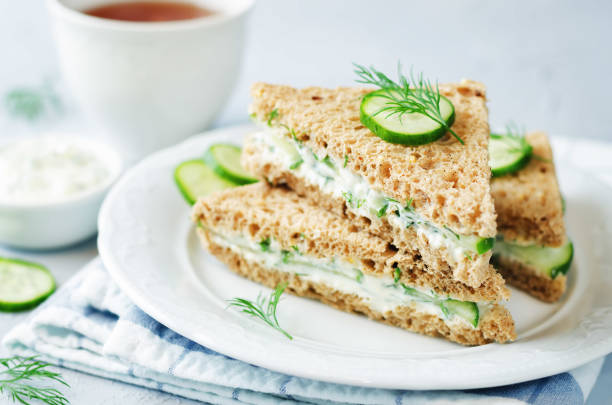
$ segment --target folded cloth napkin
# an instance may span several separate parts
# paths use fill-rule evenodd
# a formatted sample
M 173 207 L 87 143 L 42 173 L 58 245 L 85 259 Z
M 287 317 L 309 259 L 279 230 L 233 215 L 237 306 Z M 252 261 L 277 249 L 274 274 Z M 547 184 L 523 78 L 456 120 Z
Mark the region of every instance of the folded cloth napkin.
M 601 369 L 603 358 L 569 372 L 529 382 L 496 388 L 461 391 L 413 391 L 376 389 L 328 383 L 290 376 L 260 368 L 228 357 L 193 342 L 173 332 L 144 313 L 127 298 L 112 281 L 100 260 L 96 259 L 89 264 L 32 314 L 27 321 L 17 326 L 5 336 L 3 343 L 14 353 L 28 356 L 36 355 L 53 364 L 194 399 L 217 404 L 290 404 L 297 403 L 320 404 L 367 404 L 476 403 L 583 404 L 587 397 Z

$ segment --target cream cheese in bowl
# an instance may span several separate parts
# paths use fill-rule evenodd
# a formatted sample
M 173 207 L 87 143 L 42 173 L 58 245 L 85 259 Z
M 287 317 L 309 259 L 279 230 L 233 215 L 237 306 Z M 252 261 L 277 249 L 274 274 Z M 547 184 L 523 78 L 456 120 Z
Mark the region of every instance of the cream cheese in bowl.
M 28 138 L 0 146 L 0 243 L 23 248 L 54 248 L 73 244 L 96 233 L 97 212 L 107 191 L 120 172 L 121 166 L 118 155 L 106 145 L 86 139 L 82 136 L 48 135 Z

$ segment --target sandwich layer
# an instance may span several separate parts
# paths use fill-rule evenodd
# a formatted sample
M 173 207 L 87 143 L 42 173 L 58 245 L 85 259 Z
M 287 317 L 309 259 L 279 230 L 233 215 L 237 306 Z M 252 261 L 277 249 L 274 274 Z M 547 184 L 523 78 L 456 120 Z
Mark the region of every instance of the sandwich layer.
M 549 246 L 556 247 L 561 246 L 566 240 L 566 234 L 563 216 L 562 200 L 555 172 L 552 151 L 546 134 L 542 132 L 534 132 L 526 135 L 526 140 L 533 148 L 533 156 L 526 167 L 514 173 L 491 179 L 491 189 L 497 213 L 498 233 L 506 240 L 517 244 Z
M 373 225 L 368 230 L 385 237 L 399 249 L 410 247 L 417 251 L 423 250 L 423 259 L 435 272 L 443 267 L 452 267 L 454 278 L 476 288 L 491 277 L 489 266 L 491 239 L 495 234 L 495 215 L 489 191 L 489 175 L 487 148 L 488 136 L 487 115 L 482 85 L 466 82 L 459 85 L 441 86 L 441 92 L 455 104 L 456 118 L 453 128 L 465 142 L 464 146 L 447 136 L 436 143 L 414 147 L 390 144 L 375 136 L 359 122 L 360 98 L 368 92 L 362 89 L 342 88 L 334 90 L 315 88 L 299 90 L 284 86 L 258 84 L 253 87 L 254 102 L 251 108 L 256 120 L 269 125 L 246 141 L 241 163 L 252 173 L 275 184 L 285 183 L 311 199 L 313 193 L 303 194 L 304 189 L 311 186 L 318 188 L 317 202 L 333 209 L 336 213 L 347 213 Z M 296 178 L 291 183 L 286 179 L 291 176 Z
M 554 279 L 544 274 L 526 263 L 520 261 L 508 256 L 498 255 L 494 255 L 492 261 L 500 273 L 509 284 L 526 292 L 532 296 L 543 301 L 552 303 L 561 298 L 566 288 L 566 275 L 557 275 Z
M 389 248 L 389 243 L 359 230 L 348 221 L 313 205 L 288 190 L 268 187 L 262 183 L 216 193 L 199 201 L 193 209 L 193 218 L 199 225 L 198 231 L 205 247 L 240 274 L 273 287 L 280 280 L 290 281 L 289 290 L 297 294 L 316 298 L 346 310 L 364 313 L 373 318 L 430 335 L 440 335 L 463 344 L 480 344 L 492 341 L 506 341 L 514 336 L 513 322 L 509 312 L 491 300 L 482 299 L 480 291 L 466 289 L 464 285 L 446 279 L 447 286 L 456 287 L 457 295 L 443 290 L 441 283 L 434 287 L 426 285 L 429 279 L 421 275 L 429 273 L 408 266 L 415 258 L 404 259 L 400 253 Z M 507 293 L 500 276 L 498 288 Z M 479 302 L 465 301 L 466 297 L 479 298 Z M 492 295 L 490 286 L 488 294 L 499 298 L 500 291 Z
M 444 314 L 433 305 L 423 304 L 416 300 L 404 302 L 400 305 L 390 306 L 386 309 L 380 306 L 373 306 L 371 301 L 357 294 L 337 289 L 325 282 L 311 279 L 305 275 L 266 267 L 260 262 L 247 260 L 245 256 L 230 247 L 215 243 L 210 233 L 201 227 L 198 232 L 205 247 L 221 261 L 238 274 L 274 289 L 281 281 L 288 284 L 286 291 L 296 295 L 316 299 L 335 308 L 348 312 L 365 315 L 372 319 L 415 332 L 436 337 L 443 337 L 451 341 L 466 345 L 480 345 L 493 342 L 507 342 L 515 339 L 514 322 L 508 311 L 499 305 L 492 305 L 480 313 L 477 327 L 461 318 L 455 316 L 448 320 L 444 318 Z

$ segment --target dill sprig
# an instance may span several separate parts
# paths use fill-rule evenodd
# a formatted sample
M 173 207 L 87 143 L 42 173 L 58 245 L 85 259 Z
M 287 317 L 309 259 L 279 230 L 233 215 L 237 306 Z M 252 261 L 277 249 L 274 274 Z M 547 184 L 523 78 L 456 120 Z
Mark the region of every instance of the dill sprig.
M 68 399 L 56 388 L 38 386 L 37 381 L 55 382 L 63 385 L 69 387 L 60 374 L 48 370 L 49 364 L 39 360 L 35 356 L 31 357 L 16 356 L 11 358 L 0 358 L 0 364 L 5 367 L 0 372 L 0 394 L 6 394 L 13 402 L 27 405 L 29 400 L 37 400 L 49 405 L 65 405 L 69 404 Z
M 242 298 L 234 298 L 230 300 L 228 306 L 238 308 L 242 312 L 260 319 L 270 326 L 283 334 L 292 341 L 293 337 L 291 335 L 280 327 L 276 314 L 277 308 L 280 298 L 287 286 L 286 282 L 278 284 L 273 292 L 266 298 L 260 293 L 254 302 L 250 300 Z
M 386 112 L 388 117 L 398 114 L 400 118 L 405 114 L 420 114 L 426 116 L 440 125 L 453 135 L 462 145 L 465 142 L 455 133 L 442 116 L 440 109 L 440 101 L 441 97 L 437 83 L 433 84 L 428 80 L 424 79 L 422 73 L 415 77 L 412 72 L 409 77 L 402 74 L 401 64 L 398 64 L 398 82 L 392 81 L 388 76 L 372 67 L 368 68 L 358 64 L 354 64 L 355 72 L 359 78 L 356 82 L 376 86 L 385 91 L 385 96 L 380 96 L 387 99 L 386 106 L 375 113 L 375 115 Z
M 504 136 L 508 144 L 514 146 L 508 150 L 514 152 L 525 152 L 529 154 L 533 157 L 542 159 L 544 159 L 532 153 L 532 146 L 527 142 L 526 137 L 526 131 L 524 128 L 513 122 L 506 124 L 506 130 L 503 136 Z
M 56 112 L 60 112 L 62 108 L 62 103 L 59 97 L 56 93 L 51 82 L 47 80 L 42 85 L 29 87 L 25 86 L 18 87 L 11 90 L 4 95 L 4 103 L 7 110 L 12 116 L 23 119 L 27 121 L 33 122 L 37 120 L 50 110 L 54 110 Z

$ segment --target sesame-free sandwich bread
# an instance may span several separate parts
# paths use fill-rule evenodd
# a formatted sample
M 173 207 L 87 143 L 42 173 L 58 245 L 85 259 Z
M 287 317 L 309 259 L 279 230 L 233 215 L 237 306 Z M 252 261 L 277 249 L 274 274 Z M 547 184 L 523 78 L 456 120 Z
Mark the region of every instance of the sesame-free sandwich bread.
M 474 289 L 449 277 L 433 277 L 420 257 L 400 252 L 389 242 L 360 229 L 349 219 L 319 207 L 312 202 L 283 187 L 271 187 L 262 182 L 256 184 L 225 190 L 200 199 L 195 205 L 192 212 L 193 219 L 198 225 L 198 233 L 205 248 L 240 275 L 273 288 L 280 282 L 288 283 L 287 291 L 299 296 L 314 298 L 344 311 L 363 314 L 373 319 L 426 335 L 438 336 L 466 345 L 478 345 L 490 342 L 505 342 L 515 339 L 514 322 L 509 312 L 497 302 L 499 297 L 507 295 L 501 278 L 498 274 L 479 289 Z
M 492 243 L 496 233 L 496 215 L 490 191 L 490 169 L 488 165 L 488 151 L 489 129 L 484 86 L 470 80 L 456 84 L 440 85 L 440 92 L 453 103 L 455 110 L 453 129 L 462 139 L 465 144 L 448 135 L 433 143 L 417 146 L 407 146 L 388 143 L 375 135 L 360 122 L 360 105 L 362 97 L 370 90 L 359 88 L 326 89 L 317 87 L 298 89 L 286 86 L 257 83 L 252 88 L 253 101 L 250 109 L 253 119 L 261 124 L 261 130 L 247 137 L 243 151 L 242 164 L 248 171 L 274 185 L 284 184 L 322 207 L 350 219 L 353 224 L 378 236 L 403 252 L 420 257 L 431 272 L 444 273 L 450 268 L 454 279 L 476 289 L 495 277 L 495 272 L 489 265 Z
M 573 254 L 573 248 L 566 236 L 563 214 L 563 205 L 555 171 L 551 146 L 545 133 L 541 132 L 533 132 L 526 135 L 525 139 L 533 149 L 533 155 L 528 165 L 515 173 L 493 178 L 491 184 L 495 206 L 498 216 L 498 231 L 499 235 L 493 250 L 493 262 L 509 284 L 519 288 L 535 297 L 547 302 L 553 302 L 560 298 L 566 287 L 566 276 Z M 543 263 L 535 258 L 545 257 L 549 260 Z

